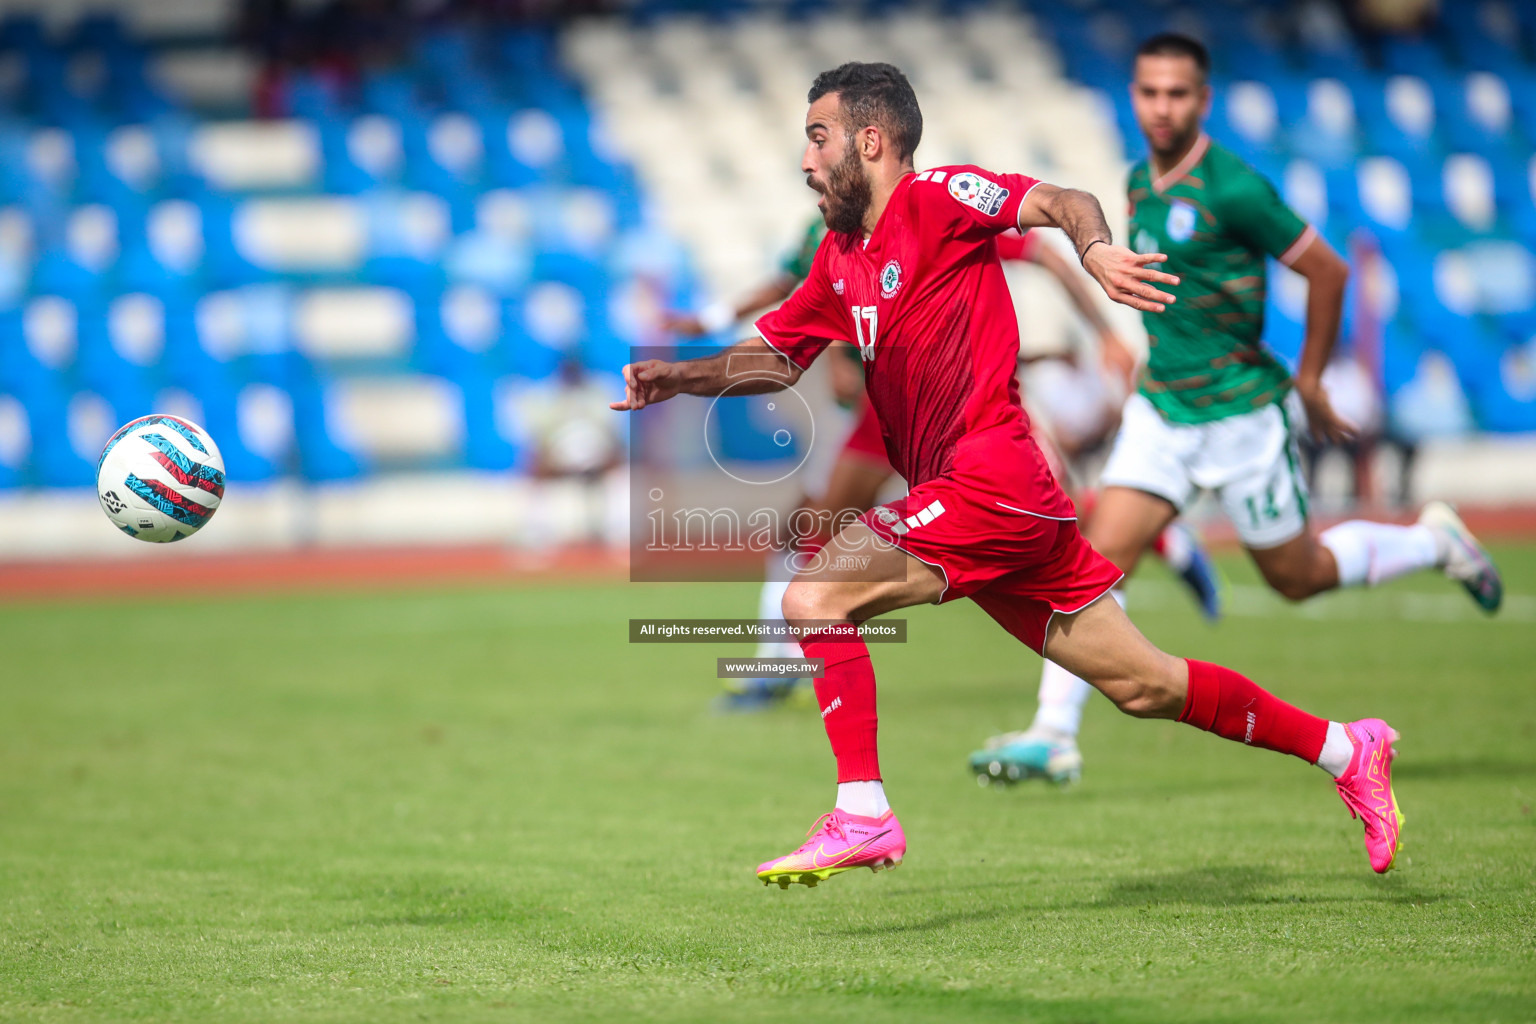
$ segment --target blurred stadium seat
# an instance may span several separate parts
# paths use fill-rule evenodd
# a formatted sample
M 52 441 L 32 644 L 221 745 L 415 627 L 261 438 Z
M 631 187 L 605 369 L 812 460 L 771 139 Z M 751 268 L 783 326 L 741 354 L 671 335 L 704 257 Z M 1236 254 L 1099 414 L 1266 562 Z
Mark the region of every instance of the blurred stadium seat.
M 610 371 L 628 355 L 607 325 L 607 301 L 640 275 L 682 300 L 691 289 L 688 261 L 635 260 L 633 250 L 655 236 L 627 166 L 600 137 L 582 91 L 564 69 L 552 31 L 509 24 L 473 33 L 446 23 L 416 35 L 403 59 L 348 80 L 318 69 L 296 69 L 265 85 L 281 116 L 253 119 L 258 77 L 252 57 L 233 46 L 235 4 L 133 0 L 108 11 L 6 10 L 0 27 L 0 489 L 84 485 L 91 481 L 96 446 L 116 422 L 169 405 L 196 413 L 221 440 L 232 480 L 262 480 L 289 474 L 320 481 L 397 468 L 512 468 L 519 451 L 496 417 L 498 381 L 545 381 L 568 352 Z
M 1140 37 L 1169 27 L 1203 36 L 1217 57 L 1211 131 L 1260 168 L 1340 247 L 1368 232 L 1395 269 L 1381 372 L 1402 431 L 1532 431 L 1536 243 L 1536 21 L 1528 6 L 1493 0 L 1443 4 L 1438 25 L 1417 38 L 1361 34 L 1335 1 L 1146 4 L 1129 0 L 943 5 L 632 0 L 621 13 L 549 29 L 495 23 L 472 30 L 442 18 L 411 34 L 399 60 L 338 75 L 303 67 L 273 78 L 231 43 L 233 4 L 136 0 L 78 16 L 13 10 L 0 18 L 0 488 L 88 484 L 96 441 L 115 424 L 168 401 L 197 409 L 224 444 L 232 479 L 335 479 L 400 467 L 514 468 L 521 457 L 498 398 L 550 380 L 568 354 L 611 374 L 635 344 L 653 343 L 656 308 L 690 299 L 699 284 L 726 295 L 755 282 L 812 210 L 796 164 L 806 88 L 815 72 L 844 59 L 892 59 L 911 72 L 929 114 L 921 161 L 1008 165 L 1096 192 L 1116 216 L 1126 159 L 1142 149 L 1126 97 L 1129 56 Z M 1300 345 L 1301 314 L 1276 287 L 1270 340 L 1287 357 Z

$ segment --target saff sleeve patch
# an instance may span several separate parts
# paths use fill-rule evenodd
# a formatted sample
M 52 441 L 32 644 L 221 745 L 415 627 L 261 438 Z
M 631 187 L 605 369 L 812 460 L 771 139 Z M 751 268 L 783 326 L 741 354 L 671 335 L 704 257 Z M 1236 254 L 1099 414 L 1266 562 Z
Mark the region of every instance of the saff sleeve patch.
M 968 171 L 954 174 L 949 178 L 948 189 L 953 198 L 987 216 L 997 216 L 1010 193 L 1008 189 L 974 172 Z

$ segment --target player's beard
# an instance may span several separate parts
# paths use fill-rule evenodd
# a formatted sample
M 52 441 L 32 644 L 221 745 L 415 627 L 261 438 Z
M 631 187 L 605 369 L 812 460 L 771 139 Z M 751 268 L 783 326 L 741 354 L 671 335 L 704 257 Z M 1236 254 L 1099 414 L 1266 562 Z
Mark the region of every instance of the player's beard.
M 1196 119 L 1182 131 L 1172 137 L 1166 148 L 1160 148 L 1149 143 L 1160 166 L 1166 169 L 1189 152 L 1195 143 L 1201 130 L 1201 123 Z
M 829 230 L 849 234 L 862 234 L 864 217 L 872 201 L 872 191 L 868 180 L 864 173 L 861 160 L 851 139 L 844 159 L 829 169 L 826 184 L 820 189 L 825 199 L 824 220 Z

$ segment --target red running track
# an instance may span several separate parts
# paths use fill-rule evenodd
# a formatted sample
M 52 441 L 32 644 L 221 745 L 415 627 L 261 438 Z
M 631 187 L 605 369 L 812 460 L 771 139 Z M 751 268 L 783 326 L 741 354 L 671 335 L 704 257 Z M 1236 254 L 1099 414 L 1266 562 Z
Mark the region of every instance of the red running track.
M 199 555 L 180 550 L 163 558 L 154 551 L 129 559 L 70 559 L 0 562 L 0 603 L 52 598 L 100 598 L 119 593 L 172 593 L 181 595 L 320 590 L 348 590 L 425 585 L 533 583 L 584 580 L 620 581 L 628 577 L 625 555 L 604 548 L 572 547 L 537 556 L 501 545 L 450 547 L 333 548 Z M 1486 540 L 1522 542 L 1536 539 L 1536 508 L 1464 508 L 1460 511 L 1471 529 Z M 1235 548 L 1236 536 L 1224 520 L 1202 530 L 1207 542 L 1217 549 Z M 738 567 L 744 579 L 761 565 L 761 555 L 747 553 Z M 1361 513 L 1385 521 L 1412 522 L 1411 512 Z M 722 569 L 718 554 L 709 556 L 714 570 Z M 1322 528 L 1337 520 L 1319 519 L 1315 526 Z

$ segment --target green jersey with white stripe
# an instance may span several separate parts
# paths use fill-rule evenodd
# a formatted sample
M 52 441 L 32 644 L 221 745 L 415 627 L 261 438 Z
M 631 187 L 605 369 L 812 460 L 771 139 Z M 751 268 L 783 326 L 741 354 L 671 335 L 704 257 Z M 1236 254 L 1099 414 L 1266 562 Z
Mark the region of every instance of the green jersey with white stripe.
M 1266 257 L 1272 256 L 1289 265 L 1313 239 L 1313 230 L 1282 201 L 1271 183 L 1236 156 L 1202 135 L 1188 156 L 1168 173 L 1154 179 L 1147 160 L 1133 166 L 1128 184 L 1131 244 L 1138 252 L 1164 252 L 1170 259 L 1159 268 L 1182 279 L 1178 286 L 1161 286 L 1178 297 L 1164 312 L 1143 314 L 1149 338 L 1149 359 L 1141 390 L 1169 422 L 1202 423 L 1253 410 L 1282 399 L 1290 387 L 1290 372 L 1261 342 L 1267 283 Z

